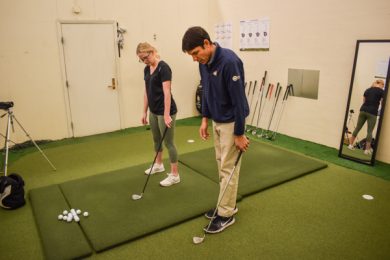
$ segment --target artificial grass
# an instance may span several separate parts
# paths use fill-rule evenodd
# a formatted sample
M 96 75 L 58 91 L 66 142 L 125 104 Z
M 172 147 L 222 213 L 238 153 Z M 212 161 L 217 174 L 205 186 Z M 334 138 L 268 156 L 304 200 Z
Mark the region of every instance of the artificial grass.
M 390 164 L 379 161 L 376 161 L 374 166 L 366 165 L 342 158 L 338 157 L 338 149 L 315 143 L 297 138 L 292 137 L 278 133 L 275 140 L 273 141 L 255 136 L 249 135 L 251 139 L 255 139 L 267 143 L 278 146 L 307 155 L 308 156 L 329 162 L 361 172 L 388 180 L 390 180 Z M 144 125 L 139 127 L 134 127 L 108 133 L 91 136 L 74 138 L 69 138 L 48 142 L 44 142 L 39 146 L 44 150 L 61 146 L 83 143 L 95 140 L 104 140 L 108 138 L 113 138 L 134 133 L 143 133 L 148 130 Z M 36 152 L 36 148 L 30 144 L 30 146 L 20 150 L 16 149 L 12 150 L 9 155 L 9 162 L 10 164 L 27 154 Z M 182 119 L 176 121 L 176 126 L 199 126 L 201 121 L 201 117 L 194 117 Z
M 316 171 L 326 167 L 328 165 L 313 159 L 272 146 L 268 144 L 253 141 L 250 145 L 248 151 L 243 154 L 239 182 L 238 192 L 240 195 L 247 196 L 252 194 L 288 181 Z M 182 155 L 179 161 L 210 179 L 217 183 L 219 180 L 214 148 L 210 148 Z
M 91 256 L 90 259 L 128 259 L 134 256 L 138 259 L 327 259 L 390 259 L 389 240 L 390 222 L 388 216 L 390 212 L 390 182 L 330 163 L 327 168 L 245 198 L 238 204 L 239 212 L 236 216 L 236 223 L 220 234 L 207 236 L 203 244 L 196 246 L 192 244 L 192 236 L 203 234 L 202 227 L 208 223 L 204 216 L 194 219 L 153 234 Z M 52 158 L 59 148 L 46 148 L 46 144 L 41 146 L 59 169 L 54 173 L 39 154 L 20 158 L 16 161 L 10 161 L 9 170 L 21 173 L 26 181 L 26 191 L 34 188 L 81 178 L 121 168 L 148 162 L 153 158 L 152 144 L 149 132 L 144 129 L 138 133 L 130 134 L 120 141 L 118 137 L 101 135 L 98 139 L 104 143 L 97 145 L 98 156 L 94 158 L 85 156 L 80 151 L 85 148 L 94 149 L 85 143 L 78 143 L 76 138 L 69 146 L 70 156 L 79 157 L 88 165 L 84 167 L 82 163 L 75 165 L 68 161 L 60 162 Z M 0 234 L 1 239 L 0 250 L 2 259 L 44 259 L 43 253 L 32 213 L 31 203 L 27 203 L 24 207 L 14 211 L 0 210 L 0 217 L 3 228 Z M 212 147 L 212 142 L 202 142 L 198 137 L 198 123 L 195 127 L 187 126 L 178 127 L 176 134 L 176 141 L 180 155 L 184 153 Z M 296 139 L 292 146 L 291 150 L 306 146 L 306 142 Z M 371 194 L 376 198 L 371 201 L 363 200 L 361 194 Z M 139 140 L 144 145 L 134 148 L 134 140 Z M 364 165 L 341 159 L 339 160 L 355 164 L 360 167 Z M 337 149 L 333 150 L 329 156 L 337 156 Z M 187 139 L 194 139 L 195 143 L 187 143 Z M 34 171 L 30 170 L 27 163 L 34 167 Z M 366 166 L 377 170 L 377 163 L 374 167 Z M 115 148 L 110 144 L 115 142 Z M 37 153 L 35 147 L 32 152 Z M 272 144 L 276 142 L 265 141 Z
M 201 228 L 207 224 L 207 219 L 200 217 L 108 251 L 93 255 L 90 259 L 127 259 L 130 255 L 142 259 L 261 259 L 317 259 L 321 260 L 336 259 L 350 260 L 361 259 L 389 259 L 390 255 L 389 239 L 390 221 L 388 217 L 390 213 L 390 206 L 388 202 L 390 195 L 390 183 L 384 180 L 356 172 L 346 168 L 331 164 L 327 168 L 245 198 L 238 204 L 239 212 L 235 217 L 236 223 L 218 235 L 207 235 L 203 243 L 197 246 L 191 243 L 192 236 L 203 234 Z M 363 200 L 361 194 L 371 194 L 376 198 L 371 201 Z
M 92 251 L 82 231 L 77 223 L 68 223 L 65 221 L 60 221 L 55 218 L 65 210 L 70 210 L 70 208 L 58 185 L 52 185 L 47 187 L 33 190 L 29 192 L 29 196 L 33 210 L 36 222 L 40 235 L 44 253 L 46 259 L 73 259 L 85 257 L 92 254 Z
M 159 181 L 166 176 L 151 175 L 144 197 L 138 201 L 131 200 L 131 192 L 139 195 L 147 177 L 142 173 L 150 164 L 143 164 L 71 181 L 56 185 L 43 188 L 34 189 L 29 192 L 42 239 L 45 255 L 54 256 L 59 252 L 58 248 L 76 248 L 67 252 L 67 258 L 77 258 L 79 251 L 72 243 L 81 239 L 65 240 L 55 234 L 63 234 L 64 223 L 55 219 L 56 215 L 66 209 L 74 208 L 89 211 L 91 215 L 86 219 L 80 220 L 80 225 L 87 238 L 94 250 L 98 252 L 176 224 L 202 214 L 215 206 L 219 189 L 216 164 L 214 157 L 214 149 L 210 148 L 182 155 L 182 159 L 197 173 L 180 163 L 181 183 L 169 188 L 159 188 Z M 240 179 L 239 194 L 248 195 L 325 167 L 327 165 L 268 145 L 252 143 L 250 152 L 246 153 L 242 168 L 243 173 Z M 77 231 L 69 228 L 67 237 L 76 237 L 71 234 Z M 69 161 L 64 152 L 56 151 L 63 156 L 63 160 Z M 48 202 L 43 194 L 53 197 Z M 68 152 L 68 158 L 74 156 Z M 58 195 L 61 188 L 63 195 Z M 260 167 L 258 158 L 262 159 Z M 53 190 L 58 191 L 53 196 Z M 62 147 L 67 151 L 67 147 Z
M 276 140 L 272 141 L 262 138 L 254 137 L 263 142 L 268 143 L 275 145 L 304 154 L 311 157 L 316 158 L 329 162 L 351 169 L 374 176 L 390 181 L 390 164 L 385 163 L 380 161 L 376 161 L 374 166 L 366 165 L 342 158 L 338 157 L 338 149 L 333 148 L 322 145 L 308 141 L 303 140 L 295 138 L 280 134 L 277 134 Z
M 140 200 L 131 200 L 131 194 L 140 194 L 147 177 L 144 173 L 149 164 L 144 164 L 127 168 L 64 183 L 60 185 L 71 207 L 87 210 L 90 214 L 89 218 L 79 222 L 95 251 L 101 251 L 171 226 L 200 215 L 214 206 L 218 193 L 218 185 L 188 168 L 180 164 L 181 174 L 181 183 L 168 188 L 159 186 L 159 182 L 167 176 L 163 173 L 150 176 L 146 192 Z

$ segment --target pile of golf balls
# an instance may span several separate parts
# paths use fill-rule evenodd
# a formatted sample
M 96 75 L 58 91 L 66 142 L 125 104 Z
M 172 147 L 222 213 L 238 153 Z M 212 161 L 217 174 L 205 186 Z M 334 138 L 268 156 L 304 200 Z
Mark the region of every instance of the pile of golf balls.
M 85 217 L 88 217 L 89 215 L 90 214 L 86 211 L 83 212 L 79 209 L 76 210 L 72 208 L 72 209 L 69 210 L 71 211 L 65 210 L 61 213 L 63 214 L 58 215 L 58 220 L 62 220 L 64 221 L 71 222 L 74 220 L 75 222 L 79 222 L 80 220 L 79 214 L 80 216 L 81 214 Z

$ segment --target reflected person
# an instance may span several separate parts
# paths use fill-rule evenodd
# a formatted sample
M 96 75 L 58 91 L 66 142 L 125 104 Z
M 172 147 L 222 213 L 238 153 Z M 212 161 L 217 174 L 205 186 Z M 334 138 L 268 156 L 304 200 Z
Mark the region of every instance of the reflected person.
M 363 126 L 366 121 L 367 123 L 367 129 L 366 144 L 364 148 L 364 154 L 368 155 L 372 153 L 371 143 L 372 141 L 372 133 L 374 129 L 377 119 L 379 107 L 380 106 L 384 96 L 384 80 L 375 80 L 370 88 L 366 89 L 363 96 L 363 103 L 360 110 L 356 127 L 354 130 L 350 139 L 348 149 L 354 149 L 354 144 L 356 137 Z

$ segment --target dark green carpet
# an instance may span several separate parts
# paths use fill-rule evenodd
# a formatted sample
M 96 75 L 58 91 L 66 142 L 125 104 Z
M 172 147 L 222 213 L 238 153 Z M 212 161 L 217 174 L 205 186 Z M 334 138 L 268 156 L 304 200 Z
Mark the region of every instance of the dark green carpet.
M 243 154 L 240 175 L 238 193 L 244 196 L 246 196 L 274 186 L 315 171 L 325 168 L 327 165 L 322 162 L 291 152 L 263 143 L 252 141 L 247 152 Z M 185 154 L 180 157 L 180 162 L 211 179 L 215 182 L 218 182 L 217 166 L 215 158 L 215 152 L 213 148 L 203 150 Z
M 192 236 L 202 234 L 202 228 L 208 221 L 202 216 L 111 249 L 92 255 L 91 259 L 260 259 L 389 259 L 390 255 L 389 247 L 390 209 L 390 182 L 383 180 L 385 175 L 389 176 L 389 164 L 376 163 L 374 167 L 360 164 L 337 157 L 337 150 L 309 142 L 281 135 L 273 142 L 264 139 L 265 143 L 282 146 L 295 151 L 330 162 L 328 167 L 316 173 L 305 176 L 245 198 L 238 204 L 239 212 L 236 217 L 236 224 L 220 234 L 208 236 L 202 245 L 196 246 L 191 243 Z M 153 156 L 150 132 L 129 129 L 97 136 L 69 139 L 42 145 L 43 150 L 58 168 L 58 172 L 53 172 L 35 148 L 10 152 L 11 159 L 18 157 L 18 161 L 10 160 L 10 172 L 20 173 L 26 181 L 26 192 L 36 188 L 60 183 L 149 162 Z M 45 259 L 42 244 L 32 212 L 31 204 L 28 200 L 26 206 L 14 211 L 0 210 L 0 217 L 3 228 L 0 233 L 0 259 Z M 212 141 L 202 142 L 198 137 L 199 122 L 193 127 L 177 127 L 176 139 L 180 155 L 202 149 L 212 147 Z M 362 198 L 362 194 L 372 194 L 376 199 L 367 201 Z M 187 143 L 187 139 L 194 139 L 196 143 Z M 381 177 L 376 178 L 362 172 Z M 355 167 L 356 171 L 344 167 L 351 168 Z M 96 142 L 94 146 L 89 143 Z
M 90 212 L 90 216 L 81 220 L 80 225 L 87 238 L 94 250 L 98 252 L 171 226 L 202 214 L 209 209 L 215 206 L 219 188 L 213 148 L 182 155 L 180 159 L 192 168 L 180 164 L 181 184 L 168 188 L 159 187 L 159 181 L 165 177 L 165 173 L 151 176 L 147 189 L 142 199 L 135 201 L 131 199 L 131 194 L 140 194 L 146 179 L 143 172 L 149 165 L 145 164 L 67 182 L 57 185 L 30 191 L 32 203 L 44 246 L 46 255 L 55 255 L 59 246 L 66 248 L 73 248 L 73 243 L 82 239 L 72 240 L 52 239 L 53 234 L 61 234 L 63 227 L 79 227 L 74 223 L 69 224 L 56 220 L 56 216 L 65 209 L 73 208 Z M 239 190 L 240 195 L 248 195 L 325 167 L 326 165 L 299 155 L 266 145 L 253 142 L 250 149 L 243 159 Z M 45 200 L 42 194 L 50 196 L 51 192 L 55 194 L 50 201 Z M 72 258 L 83 256 L 78 250 L 74 250 Z M 77 231 L 69 229 L 70 237 Z M 59 193 L 59 187 L 64 196 Z M 285 158 L 281 163 L 280 158 Z M 73 251 L 69 250 L 68 255 Z
M 71 259 L 84 257 L 93 253 L 78 224 L 74 222 L 70 223 L 57 220 L 57 216 L 61 214 L 65 209 L 69 210 L 70 208 L 58 185 L 52 185 L 48 187 L 35 189 L 29 192 L 29 196 L 36 222 L 41 237 L 46 259 Z
M 89 218 L 81 217 L 80 225 L 95 251 L 101 251 L 120 244 L 198 216 L 214 206 L 218 193 L 218 185 L 181 164 L 181 184 L 168 188 L 160 187 L 159 182 L 167 175 L 159 174 L 151 176 L 145 193 L 142 199 L 135 201 L 131 199 L 131 194 L 140 194 L 147 176 L 142 173 L 149 164 L 144 164 L 128 168 L 114 171 L 60 184 L 61 189 L 70 206 L 66 207 L 55 200 L 49 201 L 41 199 L 40 203 L 34 203 L 33 208 L 40 206 L 34 211 L 38 211 L 43 207 L 57 208 L 57 213 L 67 208 L 75 208 L 90 212 Z M 51 222 L 37 221 L 41 230 L 56 230 L 60 227 L 69 226 L 63 222 L 56 220 L 56 214 L 45 212 L 45 214 L 35 214 L 39 218 L 50 218 Z M 46 236 L 49 232 L 41 233 L 43 243 L 47 243 L 44 248 L 49 255 L 54 254 L 57 250 L 56 241 L 50 241 Z M 62 241 L 68 243 L 68 247 L 72 246 L 72 241 Z M 51 185 L 46 189 L 52 189 Z

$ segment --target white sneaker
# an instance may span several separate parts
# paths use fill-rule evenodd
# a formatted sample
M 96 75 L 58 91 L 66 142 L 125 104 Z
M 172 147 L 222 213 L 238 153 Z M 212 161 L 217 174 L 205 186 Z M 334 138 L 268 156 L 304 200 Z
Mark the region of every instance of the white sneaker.
M 373 154 L 372 153 L 372 149 L 367 149 L 369 150 L 364 150 L 364 154 L 367 155 Z
M 145 173 L 146 175 L 153 174 L 165 171 L 164 165 L 163 164 L 159 164 L 155 163 L 153 166 L 153 169 L 152 167 L 151 167 L 146 170 L 145 169 Z M 150 169 L 152 168 L 152 170 Z
M 180 182 L 180 176 L 178 175 L 176 176 L 171 173 L 167 173 L 168 177 L 166 178 L 162 181 L 160 183 L 161 186 L 166 187 L 176 184 Z
M 354 150 L 354 146 L 350 144 L 349 146 L 348 144 L 348 149 L 353 150 Z

